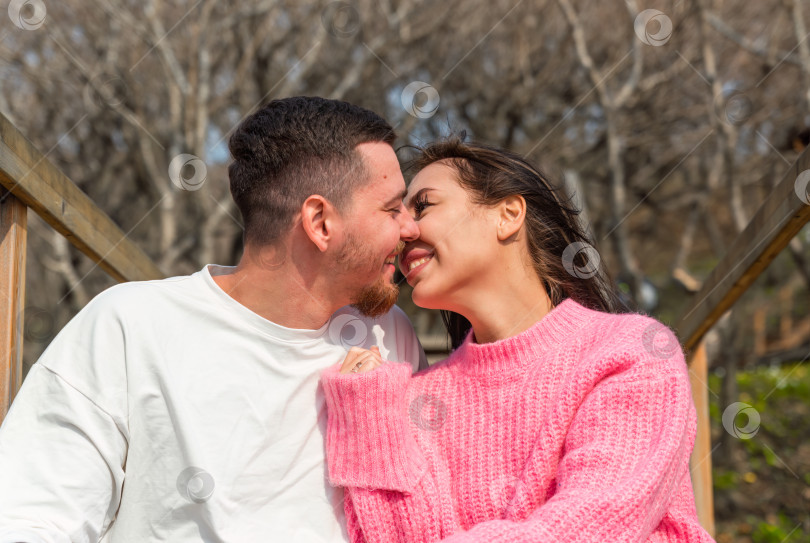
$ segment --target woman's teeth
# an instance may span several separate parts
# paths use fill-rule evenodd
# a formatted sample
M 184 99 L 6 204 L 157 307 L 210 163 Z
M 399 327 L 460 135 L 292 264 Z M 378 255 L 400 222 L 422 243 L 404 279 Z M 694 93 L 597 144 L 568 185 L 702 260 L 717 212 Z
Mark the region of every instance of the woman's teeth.
M 417 260 L 415 260 L 409 263 L 409 271 L 413 270 L 416 267 L 430 260 L 430 257 L 424 257 Z

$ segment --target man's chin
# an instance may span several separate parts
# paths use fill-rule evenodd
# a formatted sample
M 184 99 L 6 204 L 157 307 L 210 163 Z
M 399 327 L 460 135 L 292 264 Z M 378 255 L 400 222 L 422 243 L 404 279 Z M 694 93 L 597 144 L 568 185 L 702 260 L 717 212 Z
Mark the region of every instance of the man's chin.
M 361 291 L 351 305 L 364 315 L 371 318 L 375 318 L 383 315 L 389 311 L 397 301 L 399 290 L 399 286 L 382 279 Z

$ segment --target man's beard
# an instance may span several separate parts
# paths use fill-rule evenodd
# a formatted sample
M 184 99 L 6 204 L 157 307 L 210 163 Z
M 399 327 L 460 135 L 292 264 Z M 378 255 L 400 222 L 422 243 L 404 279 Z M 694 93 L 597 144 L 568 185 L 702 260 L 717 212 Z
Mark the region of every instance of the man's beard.
M 376 318 L 388 312 L 398 300 L 399 286 L 389 281 L 381 274 L 373 284 L 361 288 L 359 292 L 354 295 L 351 301 L 351 305 L 367 317 Z M 350 234 L 337 260 L 348 273 L 352 271 L 352 264 L 372 262 L 374 257 L 356 237 Z
M 398 285 L 386 281 L 384 277 L 380 277 L 373 285 L 363 288 L 351 305 L 357 309 L 364 315 L 373 318 L 378 317 L 388 312 L 396 302 L 398 297 L 399 289 Z

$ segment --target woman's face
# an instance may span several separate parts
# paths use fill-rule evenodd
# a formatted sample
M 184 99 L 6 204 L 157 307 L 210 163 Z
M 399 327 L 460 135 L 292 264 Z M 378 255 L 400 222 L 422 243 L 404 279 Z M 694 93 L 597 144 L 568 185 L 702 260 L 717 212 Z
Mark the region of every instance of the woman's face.
M 406 206 L 419 227 L 420 237 L 408 243 L 399 258 L 400 269 L 413 289 L 413 302 L 422 307 L 457 311 L 470 300 L 470 295 L 497 276 L 499 245 L 497 234 L 497 210 L 471 202 L 466 190 L 458 184 L 455 168 L 442 162 L 436 162 L 421 170 L 411 182 L 405 200 Z

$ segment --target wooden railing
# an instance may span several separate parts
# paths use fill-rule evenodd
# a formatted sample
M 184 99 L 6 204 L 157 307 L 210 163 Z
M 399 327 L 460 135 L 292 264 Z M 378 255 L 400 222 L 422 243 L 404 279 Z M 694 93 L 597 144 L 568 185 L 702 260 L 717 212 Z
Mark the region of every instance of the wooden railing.
M 798 175 L 810 168 L 810 147 L 803 152 L 766 199 L 742 233 L 732 243 L 724 256 L 707 278 L 675 326 L 688 355 L 694 400 L 698 413 L 698 428 L 695 446 L 690 463 L 698 513 L 703 526 L 714 536 L 714 514 L 712 489 L 710 427 L 708 404 L 708 365 L 703 337 L 720 318 L 739 298 L 810 219 L 810 206 L 796 192 Z
M 5 416 L 22 382 L 22 364 L 27 224 L 27 210 L 31 209 L 116 280 L 121 281 L 156 279 L 165 275 L 144 252 L 128 239 L 122 230 L 84 193 L 27 140 L 6 117 L 0 115 L 0 226 L 0 423 Z
M 156 279 L 165 276 L 157 266 L 69 179 L 28 142 L 6 117 L 0 116 L 0 270 L 0 423 L 22 382 L 22 334 L 25 300 L 26 215 L 29 207 L 114 278 L 120 281 Z M 809 150 L 803 153 L 762 205 L 748 226 L 731 245 L 675 326 L 689 358 L 693 394 L 698 414 L 698 433 L 691 461 L 691 471 L 699 516 L 704 527 L 714 534 L 707 378 L 707 363 L 703 337 L 810 219 L 810 207 L 795 194 L 795 183 L 800 173 L 810 168 Z

